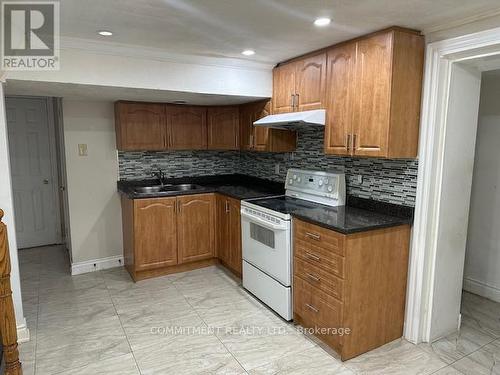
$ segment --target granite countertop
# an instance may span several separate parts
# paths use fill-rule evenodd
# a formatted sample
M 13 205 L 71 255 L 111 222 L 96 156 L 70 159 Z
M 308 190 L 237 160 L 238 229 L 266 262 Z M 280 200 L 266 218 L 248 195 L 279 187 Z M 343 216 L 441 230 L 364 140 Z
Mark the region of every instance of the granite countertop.
M 237 174 L 225 175 L 166 179 L 164 184 L 182 184 L 187 183 L 200 185 L 200 188 L 186 191 L 178 191 L 156 192 L 148 194 L 139 194 L 134 191 L 134 187 L 157 185 L 158 180 L 122 180 L 117 183 L 118 191 L 130 199 L 138 199 L 209 193 L 220 193 L 239 200 L 256 200 L 255 203 L 266 208 L 290 214 L 294 217 L 344 234 L 348 234 L 412 223 L 414 211 L 413 207 L 393 204 L 349 196 L 346 206 L 331 207 L 290 197 L 284 197 L 284 185 L 273 181 Z
M 348 234 L 412 223 L 413 213 L 413 207 L 403 206 L 354 197 L 349 197 L 348 201 L 348 205 L 335 207 L 331 207 L 316 203 L 289 197 L 282 197 L 280 198 L 258 200 L 256 203 L 260 206 L 270 209 L 290 214 L 292 217 L 342 233 Z
M 206 193 L 220 193 L 236 199 L 245 200 L 282 195 L 284 194 L 284 184 L 258 178 L 237 174 L 232 174 L 228 175 L 208 176 L 165 179 L 164 184 L 184 184 L 186 183 L 200 185 L 200 188 L 186 191 L 173 191 L 155 192 L 148 194 L 139 194 L 134 191 L 135 187 L 143 186 L 158 185 L 158 180 L 122 180 L 117 182 L 118 191 L 126 196 L 130 199 L 138 199 L 187 195 Z

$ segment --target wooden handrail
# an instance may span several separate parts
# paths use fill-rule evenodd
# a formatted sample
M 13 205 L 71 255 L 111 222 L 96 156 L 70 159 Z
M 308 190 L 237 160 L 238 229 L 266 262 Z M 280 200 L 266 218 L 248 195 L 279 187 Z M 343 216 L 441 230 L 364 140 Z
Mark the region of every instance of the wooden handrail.
M 19 356 L 17 338 L 17 329 L 13 303 L 10 279 L 11 266 L 7 235 L 7 226 L 1 221 L 5 213 L 0 208 L 0 333 L 2 340 L 5 364 L 5 375 L 22 375 L 22 368 L 19 360 Z

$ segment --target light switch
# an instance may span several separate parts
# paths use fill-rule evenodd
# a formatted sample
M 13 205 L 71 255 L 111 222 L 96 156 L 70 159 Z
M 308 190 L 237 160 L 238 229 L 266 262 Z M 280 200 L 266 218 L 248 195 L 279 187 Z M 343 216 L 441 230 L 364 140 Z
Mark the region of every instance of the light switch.
M 88 155 L 87 144 L 78 144 L 78 155 L 81 156 L 86 156 Z

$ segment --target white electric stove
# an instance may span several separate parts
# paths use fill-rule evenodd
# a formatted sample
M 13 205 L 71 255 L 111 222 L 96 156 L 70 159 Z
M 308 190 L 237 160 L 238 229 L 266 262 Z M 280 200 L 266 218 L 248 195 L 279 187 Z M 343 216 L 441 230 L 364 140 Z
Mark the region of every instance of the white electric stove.
M 303 209 L 308 207 L 311 203 L 332 206 L 341 206 L 345 204 L 346 195 L 345 180 L 345 175 L 341 173 L 294 169 L 288 169 L 285 186 L 286 191 L 284 196 L 246 201 L 242 201 L 241 206 L 242 241 L 243 263 L 243 287 L 252 293 L 286 320 L 292 320 L 292 296 L 291 292 L 292 278 L 292 243 L 291 212 L 298 208 Z

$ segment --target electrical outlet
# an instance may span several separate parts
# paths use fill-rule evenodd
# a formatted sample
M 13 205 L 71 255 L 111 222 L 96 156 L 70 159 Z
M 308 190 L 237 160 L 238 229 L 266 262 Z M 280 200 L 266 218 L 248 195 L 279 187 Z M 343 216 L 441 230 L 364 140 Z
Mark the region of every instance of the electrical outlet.
M 280 172 L 280 163 L 275 163 L 275 174 L 279 174 Z
M 78 155 L 81 156 L 87 156 L 88 154 L 87 144 L 78 144 Z

